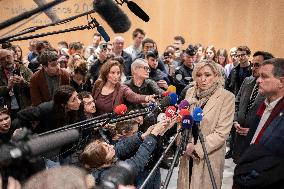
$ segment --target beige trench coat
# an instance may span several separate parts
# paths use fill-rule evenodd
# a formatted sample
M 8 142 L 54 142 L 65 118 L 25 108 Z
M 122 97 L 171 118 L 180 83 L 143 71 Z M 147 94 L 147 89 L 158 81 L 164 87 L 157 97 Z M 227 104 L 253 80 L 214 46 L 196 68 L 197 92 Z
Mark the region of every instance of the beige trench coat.
M 234 95 L 230 92 L 222 88 L 218 88 L 215 93 L 211 96 L 203 109 L 204 117 L 200 124 L 201 130 L 204 136 L 205 140 L 205 144 L 209 157 L 213 171 L 216 182 L 218 188 L 221 188 L 223 174 L 225 155 L 225 142 L 227 138 L 232 127 L 235 109 L 235 99 Z M 190 184 L 190 189 L 211 189 L 212 187 L 207 166 L 204 160 L 204 155 L 200 141 L 199 139 L 196 145 L 195 144 L 195 149 L 201 160 L 194 160 L 193 163 L 192 174 L 191 179 L 189 179 L 188 172 L 189 158 L 185 155 L 181 157 L 179 172 L 178 185 L 178 189 L 188 189 Z M 189 103 L 193 97 L 194 92 L 191 88 L 187 92 L 185 100 L 186 99 Z M 195 107 L 191 107 L 191 111 Z

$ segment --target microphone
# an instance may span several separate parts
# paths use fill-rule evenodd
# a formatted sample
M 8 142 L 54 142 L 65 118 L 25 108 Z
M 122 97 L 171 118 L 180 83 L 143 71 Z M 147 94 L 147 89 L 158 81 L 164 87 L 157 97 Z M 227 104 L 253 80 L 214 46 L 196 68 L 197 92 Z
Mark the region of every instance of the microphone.
M 169 96 L 169 94 L 172 92 L 166 91 L 162 93 L 163 98 L 164 97 Z
M 119 116 L 124 115 L 127 111 L 127 107 L 125 104 L 121 104 L 117 106 L 114 109 L 114 111 L 105 122 L 102 123 L 100 127 L 103 129 L 99 129 L 99 132 L 101 136 L 104 140 L 105 142 L 110 143 L 110 142 L 107 135 L 105 133 L 103 128 L 116 116 L 118 115 Z
M 131 23 L 129 19 L 125 13 L 111 0 L 95 0 L 93 3 L 94 10 L 103 18 L 112 29 L 114 32 L 115 33 L 123 33 L 129 30 L 131 25 Z
M 196 123 L 200 123 L 202 121 L 203 117 L 203 111 L 200 107 L 196 107 L 193 111 L 193 119 Z
M 125 0 L 125 3 L 126 1 L 128 7 L 133 14 L 134 12 L 134 14 L 145 22 L 148 22 L 150 19 L 148 15 L 134 2 L 132 1 Z
M 178 118 L 180 119 L 177 121 L 182 121 L 183 117 L 187 115 L 190 115 L 190 111 L 187 109 L 181 109 L 178 114 L 180 116 Z
M 100 35 L 101 35 L 105 42 L 106 42 L 110 41 L 110 37 L 109 36 L 106 32 L 104 28 L 100 25 L 98 27 L 97 25 L 97 30 Z
M 179 111 L 180 110 L 184 109 L 188 109 L 190 105 L 188 101 L 186 100 L 182 100 L 178 106 Z
M 187 129 L 191 129 L 193 124 L 193 117 L 189 114 L 185 115 L 184 115 L 182 119 L 182 128 Z
M 169 85 L 167 91 L 168 91 L 172 93 L 176 93 L 176 87 L 172 85 Z
M 165 113 L 166 117 L 171 118 L 175 116 L 176 112 L 176 107 L 172 106 L 170 106 L 166 108 Z
M 166 114 L 164 113 L 160 113 L 157 117 L 157 122 L 159 122 L 163 120 L 165 120 L 166 116 Z
M 117 106 L 116 106 L 114 110 L 114 113 L 117 115 L 124 115 L 127 111 L 127 106 L 125 104 L 121 104 Z
M 181 144 L 183 144 L 182 147 L 184 152 L 185 150 L 189 140 L 191 140 L 191 135 L 193 122 L 193 118 L 190 114 L 188 115 L 183 116 L 182 121 L 182 129 L 183 129 L 182 133 Z
M 79 138 L 79 134 L 78 130 L 74 129 L 70 130 L 67 130 L 63 132 L 59 132 L 39 137 L 33 138 L 28 141 L 25 143 L 16 144 L 16 145 L 11 147 L 11 145 L 1 145 L 0 156 L 0 165 L 6 164 L 12 160 L 15 159 L 24 157 L 25 158 L 36 157 L 47 153 L 51 151 L 59 148 L 67 144 L 77 141 Z
M 176 105 L 178 100 L 178 95 L 175 93 L 171 93 L 169 94 L 170 100 L 170 104 L 172 105 Z

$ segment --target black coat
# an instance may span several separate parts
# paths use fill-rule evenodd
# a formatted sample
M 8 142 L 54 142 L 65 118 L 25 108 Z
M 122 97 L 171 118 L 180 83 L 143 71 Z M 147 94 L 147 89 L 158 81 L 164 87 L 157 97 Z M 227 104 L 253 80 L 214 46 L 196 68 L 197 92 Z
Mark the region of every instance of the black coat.
M 246 151 L 240 159 L 240 163 L 236 166 L 233 177 L 234 183 L 233 188 L 236 189 L 276 189 L 280 189 L 284 188 L 284 176 L 283 172 L 284 166 L 284 157 L 275 154 L 259 144 L 257 145 L 251 145 Z

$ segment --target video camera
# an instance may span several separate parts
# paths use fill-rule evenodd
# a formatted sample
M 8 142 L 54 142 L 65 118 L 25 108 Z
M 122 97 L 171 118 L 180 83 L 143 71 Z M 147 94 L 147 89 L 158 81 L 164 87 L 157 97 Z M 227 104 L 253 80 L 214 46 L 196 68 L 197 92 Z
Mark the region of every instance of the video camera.
M 117 163 L 117 165 L 111 168 L 103 177 L 101 182 L 99 186 L 96 186 L 96 188 L 101 189 L 118 189 L 118 186 L 121 185 L 127 186 L 128 185 L 134 185 L 135 175 L 131 166 L 125 162 L 121 161 L 122 162 Z

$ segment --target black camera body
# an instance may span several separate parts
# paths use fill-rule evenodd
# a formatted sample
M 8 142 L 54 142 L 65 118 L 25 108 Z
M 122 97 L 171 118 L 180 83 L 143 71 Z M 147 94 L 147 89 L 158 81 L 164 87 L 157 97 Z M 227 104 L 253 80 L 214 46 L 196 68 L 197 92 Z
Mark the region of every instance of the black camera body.
M 128 185 L 134 185 L 135 175 L 131 166 L 125 162 L 121 161 L 122 162 L 117 163 L 117 165 L 113 167 L 109 170 L 107 174 L 104 175 L 98 188 L 107 189 L 118 189 L 118 186 L 121 185 L 127 186 Z

